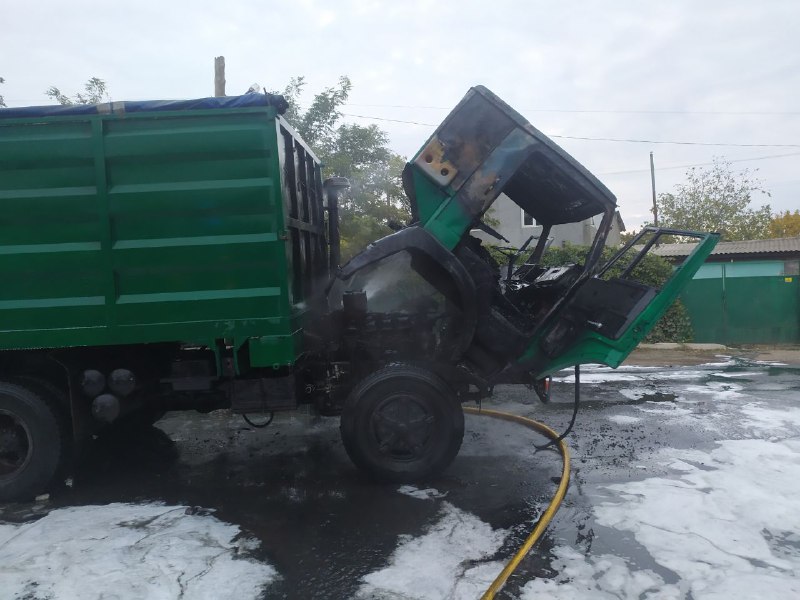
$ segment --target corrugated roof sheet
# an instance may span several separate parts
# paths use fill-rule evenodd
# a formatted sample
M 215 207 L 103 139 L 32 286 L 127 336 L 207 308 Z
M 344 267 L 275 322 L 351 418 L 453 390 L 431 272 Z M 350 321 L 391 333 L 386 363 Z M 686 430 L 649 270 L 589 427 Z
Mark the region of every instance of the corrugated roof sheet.
M 713 251 L 711 255 L 765 254 L 774 253 L 800 252 L 800 236 L 796 237 L 726 242 L 719 242 Z M 654 254 L 664 257 L 672 257 L 687 256 L 696 244 L 662 244 L 652 250 Z

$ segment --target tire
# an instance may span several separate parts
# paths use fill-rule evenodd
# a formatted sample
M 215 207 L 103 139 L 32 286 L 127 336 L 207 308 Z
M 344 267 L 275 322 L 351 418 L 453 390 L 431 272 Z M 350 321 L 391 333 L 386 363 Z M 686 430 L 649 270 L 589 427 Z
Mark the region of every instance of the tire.
M 11 383 L 0 381 L 0 501 L 22 500 L 43 492 L 50 484 L 60 464 L 64 453 L 65 433 L 57 411 L 39 386 Z
M 407 365 L 394 365 L 382 369 L 368 376 L 353 389 L 345 402 L 341 419 L 340 431 L 345 448 L 353 463 L 375 480 L 394 482 L 413 482 L 439 473 L 449 466 L 459 451 L 464 435 L 464 416 L 460 405 L 451 389 L 439 378 L 427 370 Z

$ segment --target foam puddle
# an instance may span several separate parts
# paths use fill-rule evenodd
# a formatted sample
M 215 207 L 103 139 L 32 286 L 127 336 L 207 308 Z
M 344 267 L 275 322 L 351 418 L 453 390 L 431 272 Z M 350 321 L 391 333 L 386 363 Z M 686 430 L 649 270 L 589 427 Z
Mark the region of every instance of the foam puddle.
M 433 488 L 420 489 L 412 485 L 404 485 L 399 487 L 397 491 L 402 494 L 418 499 L 423 499 L 423 500 L 443 498 L 447 496 L 447 492 L 442 493 Z
M 402 537 L 387 566 L 363 577 L 361 586 L 356 597 L 362 599 L 465 600 L 473 600 L 481 595 L 503 567 L 502 562 L 486 562 L 475 565 L 476 561 L 486 560 L 500 549 L 507 532 L 503 530 L 493 530 L 490 525 L 446 502 L 442 502 L 442 508 L 437 521 L 431 525 L 423 535 L 418 537 Z
M 632 416 L 624 415 L 611 415 L 607 418 L 611 421 L 619 425 L 628 425 L 635 424 L 641 422 L 642 418 Z
M 665 449 L 655 455 L 652 462 L 671 471 L 667 477 L 655 477 L 636 482 L 606 486 L 602 490 L 613 493 L 615 500 L 600 502 L 594 510 L 597 524 L 631 534 L 660 566 L 674 573 L 679 582 L 666 584 L 659 574 L 638 568 L 630 559 L 608 555 L 586 555 L 565 544 L 554 548 L 552 565 L 557 574 L 553 579 L 532 580 L 523 587 L 522 600 L 546 597 L 558 599 L 621 598 L 720 600 L 754 598 L 799 598 L 800 590 L 800 513 L 797 509 L 800 492 L 800 409 L 776 410 L 752 402 L 741 406 L 742 430 L 755 439 L 722 440 L 712 451 Z
M 274 567 L 247 557 L 248 551 L 258 546 L 258 541 L 241 538 L 239 526 L 222 522 L 206 512 L 189 510 L 184 506 L 115 503 L 101 506 L 86 506 L 57 509 L 37 521 L 21 524 L 0 523 L 0 589 L 4 598 L 104 599 L 146 598 L 152 600 L 183 598 L 202 600 L 241 600 L 261 598 L 265 589 L 278 577 Z
M 551 566 L 558 573 L 554 579 L 538 579 L 527 583 L 522 590 L 521 600 L 559 599 L 570 600 L 593 600 L 632 599 L 663 600 L 684 598 L 678 586 L 665 583 L 662 577 L 650 570 L 640 570 L 623 558 L 611 555 L 585 556 L 573 548 L 562 546 L 553 551 L 554 559 Z

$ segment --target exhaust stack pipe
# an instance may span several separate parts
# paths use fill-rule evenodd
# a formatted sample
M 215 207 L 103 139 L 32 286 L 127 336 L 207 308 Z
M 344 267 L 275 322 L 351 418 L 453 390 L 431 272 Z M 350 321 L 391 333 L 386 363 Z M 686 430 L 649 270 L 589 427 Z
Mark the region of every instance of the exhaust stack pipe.
M 350 183 L 347 178 L 335 176 L 325 180 L 323 184 L 323 189 L 327 207 L 329 223 L 328 224 L 329 243 L 330 249 L 329 256 L 329 260 L 331 275 L 335 273 L 339 266 L 340 260 L 340 244 L 338 202 L 344 190 L 349 189 Z

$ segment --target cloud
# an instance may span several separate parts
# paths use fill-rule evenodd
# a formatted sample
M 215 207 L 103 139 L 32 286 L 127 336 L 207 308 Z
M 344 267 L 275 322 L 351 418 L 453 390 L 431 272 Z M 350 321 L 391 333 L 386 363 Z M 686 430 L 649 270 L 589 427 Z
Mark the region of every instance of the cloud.
M 797 115 L 590 113 L 544 113 L 538 109 L 638 110 L 794 112 L 800 89 L 800 53 L 794 51 L 800 8 L 794 1 L 777 0 L 766 5 L 739 0 L 697 3 L 689 0 L 633 6 L 612 2 L 513 2 L 351 1 L 334 6 L 314 0 L 292 3 L 243 1 L 226 5 L 213 2 L 142 2 L 124 8 L 90 0 L 66 3 L 44 0 L 36 3 L 16 3 L 6 8 L 0 47 L 4 95 L 9 105 L 45 104 L 43 92 L 50 84 L 74 91 L 90 76 L 105 78 L 115 99 L 198 97 L 213 93 L 213 56 L 225 55 L 229 93 L 243 92 L 254 80 L 268 89 L 281 89 L 292 76 L 306 75 L 309 94 L 335 83 L 340 74 L 351 76 L 354 86 L 351 102 L 381 106 L 362 107 L 357 114 L 438 124 L 448 111 L 419 108 L 423 106 L 453 107 L 472 84 L 485 84 L 531 120 L 540 130 L 578 136 L 749 143 L 782 143 L 800 139 L 800 120 Z M 769 149 L 718 148 L 559 140 L 562 146 L 595 173 L 642 169 L 639 173 L 601 177 L 618 196 L 627 225 L 635 225 L 648 215 L 650 192 L 648 153 L 655 149 L 656 168 L 709 161 L 714 154 L 740 160 L 770 154 Z M 775 209 L 795 209 L 800 191 L 794 158 L 755 162 L 773 193 L 772 204 Z M 395 150 L 411 156 L 423 143 L 433 128 L 381 121 L 361 121 L 378 124 L 389 133 Z M 682 169 L 657 172 L 658 191 L 667 191 L 684 178 Z

